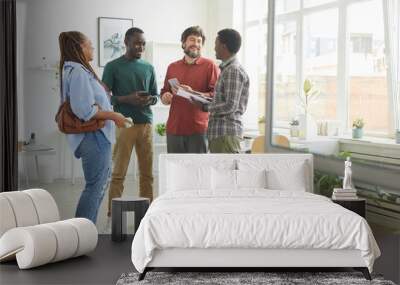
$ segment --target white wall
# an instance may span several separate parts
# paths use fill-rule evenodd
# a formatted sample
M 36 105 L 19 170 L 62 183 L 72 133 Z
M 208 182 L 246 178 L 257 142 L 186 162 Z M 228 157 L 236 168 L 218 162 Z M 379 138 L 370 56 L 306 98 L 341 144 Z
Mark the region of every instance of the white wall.
M 46 57 L 50 64 L 55 65 L 59 59 L 58 36 L 60 32 L 70 30 L 79 30 L 88 36 L 97 47 L 97 17 L 108 17 L 133 18 L 135 26 L 142 28 L 148 41 L 163 42 L 179 42 L 181 33 L 187 26 L 198 25 L 209 28 L 209 3 L 217 3 L 212 0 L 117 0 L 113 1 L 107 0 L 17 0 L 17 17 L 19 34 L 17 43 L 23 48 L 19 51 L 18 58 L 21 63 L 19 91 L 21 95 L 19 118 L 21 128 L 20 139 L 27 139 L 31 132 L 36 132 L 37 142 L 54 147 L 57 153 L 55 157 L 44 157 L 38 162 L 44 166 L 50 166 L 56 178 L 69 178 L 71 170 L 71 155 L 64 138 L 57 130 L 54 118 L 59 102 L 59 95 L 51 89 L 55 84 L 54 73 L 41 70 L 42 57 Z M 102 70 L 97 67 L 97 56 L 92 64 L 100 75 Z M 81 168 L 77 162 L 75 167 L 78 176 L 82 176 Z M 219 13 L 213 10 L 213 20 L 218 19 Z M 30 171 L 31 178 L 36 178 L 34 171 Z M 29 169 L 32 169 L 33 163 L 28 160 Z M 214 35 L 208 37 L 210 40 Z
M 231 28 L 233 25 L 233 18 L 234 0 L 209 0 L 207 7 L 207 24 L 203 28 L 206 35 L 205 54 L 214 59 L 215 59 L 215 54 L 214 47 L 215 39 L 219 30 L 226 28 Z

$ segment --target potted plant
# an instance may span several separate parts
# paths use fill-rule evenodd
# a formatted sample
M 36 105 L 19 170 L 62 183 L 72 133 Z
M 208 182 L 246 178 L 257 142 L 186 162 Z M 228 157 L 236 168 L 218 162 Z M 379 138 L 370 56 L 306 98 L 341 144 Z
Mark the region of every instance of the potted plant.
M 156 137 L 156 141 L 160 143 L 164 142 L 165 144 L 165 138 L 164 138 L 166 134 L 166 124 L 164 123 L 159 123 L 155 125 L 155 131 L 157 135 Z
M 166 124 L 164 123 L 159 123 L 155 125 L 156 129 L 156 133 L 161 136 L 165 136 L 166 130 Z
M 263 116 L 259 118 L 258 121 L 259 134 L 261 135 L 265 135 L 265 116 Z
M 363 136 L 363 132 L 364 122 L 362 118 L 357 118 L 353 121 L 352 128 L 352 138 L 355 139 L 361 139 Z
M 330 198 L 332 195 L 334 187 L 335 188 L 341 188 L 343 183 L 342 179 L 338 176 L 334 174 L 331 174 L 325 173 L 315 170 L 314 173 L 314 184 L 315 188 L 314 190 L 316 194 L 319 194 Z
M 300 128 L 300 132 L 299 136 L 304 139 L 306 139 L 315 136 L 317 132 L 316 124 L 311 115 L 311 106 L 314 101 L 318 98 L 320 94 L 320 90 L 316 86 L 316 84 L 309 79 L 305 79 L 303 85 L 303 94 L 299 94 L 300 104 L 304 112 L 304 113 L 299 115 Z
M 293 137 L 298 137 L 299 135 L 299 120 L 295 119 L 292 119 L 290 123 L 289 122 L 290 128 L 290 136 Z

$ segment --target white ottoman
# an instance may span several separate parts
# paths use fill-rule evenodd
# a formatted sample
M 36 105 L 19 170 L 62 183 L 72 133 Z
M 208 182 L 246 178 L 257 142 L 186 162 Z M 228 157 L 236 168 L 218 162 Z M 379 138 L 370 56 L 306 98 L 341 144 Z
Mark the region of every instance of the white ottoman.
M 31 190 L 0 193 L 0 212 L 1 216 L 0 231 L 0 262 L 16 258 L 18 265 L 20 269 L 27 269 L 45 264 L 83 255 L 95 249 L 98 239 L 98 233 L 96 227 L 90 220 L 82 218 L 75 218 L 63 221 L 59 221 L 59 214 L 57 206 L 51 195 L 46 191 L 42 189 L 31 189 Z

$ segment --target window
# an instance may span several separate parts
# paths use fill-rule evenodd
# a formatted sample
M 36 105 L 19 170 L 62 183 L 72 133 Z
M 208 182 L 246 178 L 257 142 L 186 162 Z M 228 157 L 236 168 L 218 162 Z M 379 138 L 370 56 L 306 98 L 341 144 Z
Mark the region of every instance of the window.
M 292 21 L 283 21 L 276 24 L 276 39 L 275 43 L 276 49 L 276 62 L 280 63 L 276 65 L 275 76 L 275 93 L 273 113 L 274 115 L 274 121 L 281 125 L 290 120 L 292 115 L 295 111 L 297 103 L 297 93 L 296 62 L 296 31 L 297 29 L 296 22 Z
M 394 138 L 396 120 L 399 116 L 395 108 L 391 107 L 391 100 L 398 103 L 398 95 L 387 86 L 391 84 L 387 73 L 386 45 L 388 41 L 385 36 L 384 0 L 304 0 L 294 1 L 276 0 L 275 32 L 274 95 L 274 128 L 289 128 L 289 122 L 303 115 L 305 111 L 301 103 L 305 78 L 311 80 L 318 91 L 318 95 L 307 107 L 307 116 L 311 116 L 317 131 L 320 123 L 334 123 L 339 137 L 351 137 L 353 120 L 361 117 L 365 123 L 364 134 L 369 137 L 379 137 Z
M 303 36 L 304 42 L 303 46 L 304 52 L 304 62 L 303 67 L 304 73 L 304 77 L 314 81 L 320 92 L 318 99 L 310 104 L 310 114 L 317 120 L 336 120 L 337 116 L 337 55 L 338 13 L 338 9 L 328 9 L 305 15 L 304 20 Z
M 301 124 L 300 129 L 306 127 L 316 137 L 315 144 L 320 154 L 337 155 L 342 151 L 347 151 L 345 147 L 354 142 L 352 126 L 355 119 L 362 118 L 364 122 L 364 137 L 360 140 L 393 145 L 396 131 L 400 129 L 400 35 L 400 3 L 396 0 L 275 0 L 274 70 L 273 119 L 273 133 L 286 135 L 291 141 L 290 146 L 299 149 L 314 152 L 306 143 L 290 136 L 291 123 Z M 243 61 L 251 81 L 249 108 L 244 121 L 245 129 L 253 129 L 258 117 L 265 115 L 266 79 L 266 59 L 267 11 L 262 11 L 269 0 L 243 1 Z M 311 80 L 318 94 L 306 108 L 302 105 L 303 85 L 306 79 Z M 383 154 L 399 161 L 396 151 Z M 318 142 L 329 141 L 325 150 Z M 374 155 L 371 151 L 366 158 L 383 155 Z M 400 130 L 396 134 L 400 138 Z
M 304 0 L 304 7 L 307 7 L 305 8 L 321 5 L 326 4 L 331 2 L 335 2 L 337 0 Z
M 351 129 L 351 124 L 355 118 L 363 118 L 365 123 L 365 131 L 372 135 L 389 135 L 391 131 L 389 125 L 389 115 L 390 111 L 389 107 L 386 70 L 384 29 L 382 5 L 382 0 L 375 0 L 351 4 L 348 8 L 348 32 L 350 36 L 349 63 L 349 118 L 347 127 Z
M 253 0 L 251 1 L 243 1 L 244 12 L 243 27 L 243 57 L 242 61 L 250 80 L 250 95 L 247 110 L 243 117 L 245 131 L 253 131 L 258 129 L 258 122 L 261 117 L 265 116 L 266 92 L 266 76 L 267 48 L 266 44 L 267 38 L 267 27 L 266 23 L 267 11 L 267 0 Z
M 276 1 L 275 5 L 276 5 L 275 9 L 277 14 L 287 13 L 290 12 L 298 10 L 300 7 L 300 0 L 283 0 L 281 1 Z M 250 2 L 252 1 L 247 1 Z M 266 0 L 265 2 L 267 2 Z
M 372 53 L 372 34 L 368 33 L 362 33 L 358 34 L 356 33 L 351 33 L 350 38 L 351 36 L 351 49 L 352 53 L 358 53 L 367 54 Z

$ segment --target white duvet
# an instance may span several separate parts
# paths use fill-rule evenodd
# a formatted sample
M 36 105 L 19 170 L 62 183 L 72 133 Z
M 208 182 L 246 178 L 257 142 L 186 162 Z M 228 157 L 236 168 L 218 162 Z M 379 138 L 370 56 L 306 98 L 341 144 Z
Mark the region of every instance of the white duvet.
M 278 249 L 282 248 L 297 249 L 359 249 L 367 266 L 371 272 L 374 261 L 381 254 L 366 220 L 354 213 L 341 207 L 322 196 L 304 192 L 294 191 L 283 191 L 260 189 L 249 189 L 240 191 L 211 193 L 192 191 L 166 193 L 154 201 L 142 221 L 134 238 L 132 246 L 132 261 L 136 269 L 141 273 L 152 258 L 155 249 L 176 248 L 269 248 Z

